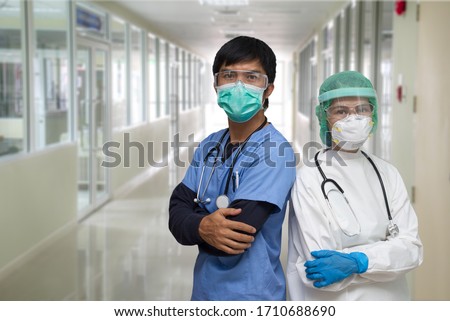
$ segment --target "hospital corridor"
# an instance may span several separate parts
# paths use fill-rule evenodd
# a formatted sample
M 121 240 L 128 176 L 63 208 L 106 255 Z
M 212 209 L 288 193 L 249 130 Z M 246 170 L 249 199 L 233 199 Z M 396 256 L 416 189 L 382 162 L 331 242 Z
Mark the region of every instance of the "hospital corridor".
M 200 246 L 179 244 L 169 228 L 169 208 L 172 193 L 184 178 L 193 176 L 187 170 L 195 161 L 195 150 L 205 138 L 229 126 L 230 113 L 220 103 L 222 81 L 234 82 L 229 71 L 213 74 L 215 55 L 226 42 L 241 36 L 256 38 L 265 42 L 276 55 L 276 74 L 265 117 L 288 141 L 294 153 L 296 171 L 303 166 L 315 167 L 313 157 L 323 146 L 322 128 L 316 115 L 320 85 L 331 75 L 345 71 L 358 71 L 372 82 L 378 102 L 377 128 L 362 147 L 365 151 L 394 165 L 403 180 L 408 198 L 417 216 L 420 239 L 423 245 L 423 263 L 405 275 L 413 301 L 450 301 L 450 233 L 450 109 L 447 101 L 450 84 L 450 1 L 414 0 L 396 1 L 348 0 L 320 1 L 284 0 L 0 0 L 0 301 L 190 301 L 193 290 L 194 267 Z M 288 266 L 288 225 L 292 202 L 288 199 L 282 227 L 280 260 L 285 274 Z M 210 176 L 201 174 L 194 202 L 207 204 L 202 191 L 214 186 L 214 166 Z M 227 183 L 232 180 L 233 192 L 246 180 L 234 158 Z M 248 85 L 254 79 L 235 82 L 256 91 L 271 88 L 270 77 L 253 71 L 264 85 Z M 233 77 L 248 75 L 248 70 L 235 69 Z M 282 176 L 273 178 L 273 184 L 281 184 Z M 265 126 L 265 121 L 252 135 Z

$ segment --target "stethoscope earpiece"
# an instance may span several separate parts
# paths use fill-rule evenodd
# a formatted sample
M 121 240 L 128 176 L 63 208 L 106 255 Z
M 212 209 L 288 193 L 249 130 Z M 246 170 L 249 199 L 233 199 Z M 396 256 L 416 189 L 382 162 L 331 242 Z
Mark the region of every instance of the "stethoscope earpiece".
M 211 199 L 209 198 L 205 199 L 207 200 L 201 201 L 200 199 L 196 198 L 194 198 L 194 202 L 198 204 L 202 203 L 203 204 L 207 204 L 211 202 Z

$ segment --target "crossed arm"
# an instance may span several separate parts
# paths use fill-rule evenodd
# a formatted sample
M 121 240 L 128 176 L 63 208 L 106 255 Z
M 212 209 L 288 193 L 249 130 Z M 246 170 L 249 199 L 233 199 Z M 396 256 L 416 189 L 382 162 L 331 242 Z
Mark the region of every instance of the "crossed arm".
M 196 197 L 195 193 L 181 182 L 174 190 L 171 197 L 169 207 L 169 228 L 178 242 L 184 245 L 198 245 L 208 252 L 215 255 L 233 255 L 240 254 L 250 247 L 256 233 L 260 230 L 267 219 L 276 206 L 267 202 L 247 200 L 236 200 L 232 202 L 228 208 L 219 209 L 211 214 L 192 200 Z

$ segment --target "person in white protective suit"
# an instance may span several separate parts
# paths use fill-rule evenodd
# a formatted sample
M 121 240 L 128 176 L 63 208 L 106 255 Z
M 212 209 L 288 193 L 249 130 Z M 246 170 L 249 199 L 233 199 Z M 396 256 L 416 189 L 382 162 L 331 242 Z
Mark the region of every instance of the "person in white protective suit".
M 387 162 L 362 150 L 362 145 L 375 130 L 377 123 L 377 104 L 376 93 L 370 81 L 361 74 L 354 71 L 345 71 L 333 75 L 324 81 L 320 89 L 316 111 L 320 125 L 320 137 L 326 147 L 317 153 L 309 166 L 304 165 L 299 169 L 291 195 L 291 209 L 289 217 L 289 236 L 287 273 L 288 292 L 291 300 L 409 300 L 410 295 L 405 274 L 423 263 L 423 248 L 418 232 L 418 220 L 409 200 L 403 181 L 396 168 Z

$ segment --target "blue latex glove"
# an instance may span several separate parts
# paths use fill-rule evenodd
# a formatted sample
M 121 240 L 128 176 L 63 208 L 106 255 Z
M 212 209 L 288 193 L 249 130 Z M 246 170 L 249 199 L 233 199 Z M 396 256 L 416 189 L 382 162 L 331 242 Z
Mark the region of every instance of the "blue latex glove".
M 368 267 L 368 258 L 364 253 L 358 252 L 353 252 L 348 254 L 330 250 L 320 250 L 311 252 L 311 255 L 315 257 L 315 260 L 307 261 L 304 265 L 306 268 L 306 275 L 308 279 L 315 281 L 313 285 L 318 288 L 324 287 L 342 280 L 354 273 L 364 273 Z

